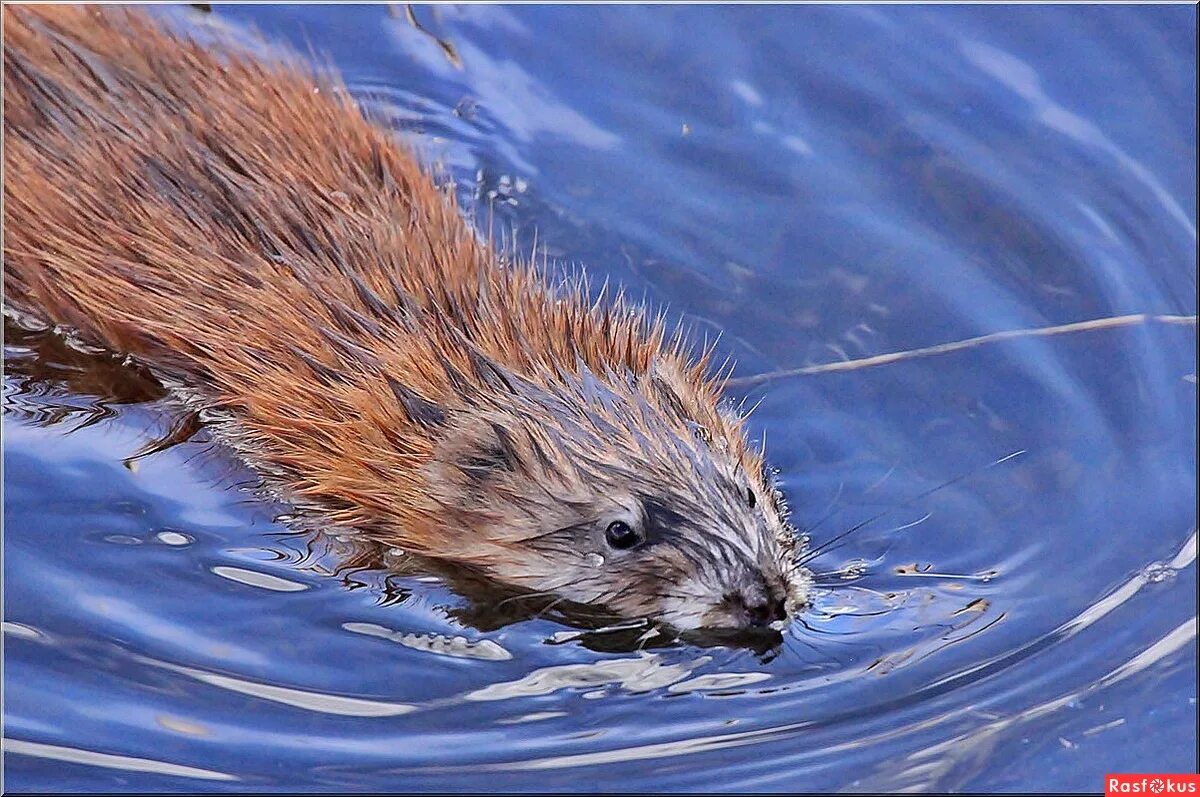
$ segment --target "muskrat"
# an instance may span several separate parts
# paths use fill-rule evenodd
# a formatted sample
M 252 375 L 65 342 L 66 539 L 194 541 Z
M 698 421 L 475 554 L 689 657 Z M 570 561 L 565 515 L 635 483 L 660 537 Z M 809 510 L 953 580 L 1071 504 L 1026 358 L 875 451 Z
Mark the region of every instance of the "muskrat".
M 545 268 L 501 252 L 477 235 L 447 192 L 392 133 L 364 116 L 337 77 L 286 54 L 258 57 L 234 43 L 201 43 L 135 7 L 4 6 L 4 263 L 6 312 L 52 324 L 148 367 L 190 407 L 205 407 L 215 433 L 300 509 L 378 543 L 461 564 L 512 587 L 662 620 L 678 629 L 776 627 L 807 600 L 809 574 L 796 563 L 797 536 L 761 454 L 747 442 L 743 419 L 721 396 L 721 371 L 711 372 L 712 347 L 693 357 L 682 333 L 668 335 L 663 321 L 617 296 L 594 301 L 582 276 L 554 286 Z

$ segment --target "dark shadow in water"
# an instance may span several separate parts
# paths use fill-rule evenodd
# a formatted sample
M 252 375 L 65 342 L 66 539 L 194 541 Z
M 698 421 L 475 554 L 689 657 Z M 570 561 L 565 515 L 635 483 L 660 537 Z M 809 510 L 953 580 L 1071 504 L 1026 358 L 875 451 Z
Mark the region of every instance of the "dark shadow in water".
M 122 356 L 76 343 L 50 329 L 32 329 L 17 322 L 6 314 L 4 318 L 4 372 L 18 379 L 20 392 L 43 395 L 51 391 L 98 397 L 95 408 L 155 401 L 166 397 L 167 391 L 147 369 Z M 70 412 L 65 408 L 61 415 L 50 414 L 33 420 L 40 425 L 48 426 L 62 421 Z M 94 423 L 103 418 L 102 414 L 84 425 Z

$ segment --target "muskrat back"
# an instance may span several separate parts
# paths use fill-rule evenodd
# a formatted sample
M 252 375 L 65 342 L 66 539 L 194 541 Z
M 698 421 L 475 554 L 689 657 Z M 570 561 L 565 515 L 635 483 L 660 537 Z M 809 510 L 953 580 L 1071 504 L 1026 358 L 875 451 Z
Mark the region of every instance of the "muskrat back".
M 475 235 L 452 199 L 386 130 L 366 120 L 340 82 L 288 55 L 259 60 L 235 45 L 197 43 L 137 9 L 60 6 L 4 7 L 4 198 L 6 307 L 77 331 L 84 339 L 132 355 L 155 370 L 184 400 L 218 411 L 214 431 L 298 506 L 380 543 L 464 564 L 511 585 L 666 620 L 679 627 L 764 625 L 782 619 L 805 599 L 807 576 L 794 562 L 795 535 L 760 455 L 746 441 L 742 419 L 723 403 L 706 355 L 692 360 L 680 337 L 619 298 L 592 302 L 579 279 L 553 289 L 541 269 L 498 253 Z

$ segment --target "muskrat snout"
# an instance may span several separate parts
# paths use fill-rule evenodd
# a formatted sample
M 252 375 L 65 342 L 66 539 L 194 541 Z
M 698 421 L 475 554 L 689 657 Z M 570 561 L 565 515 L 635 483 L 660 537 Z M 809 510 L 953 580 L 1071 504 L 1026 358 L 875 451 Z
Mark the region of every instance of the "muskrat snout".
M 788 617 L 786 602 L 782 596 L 764 595 L 760 590 L 749 595 L 734 593 L 727 595 L 722 607 L 734 620 L 739 627 L 767 627 L 778 621 L 785 621 Z
M 791 615 L 799 610 L 803 602 L 802 598 L 791 584 L 781 576 L 769 576 L 760 572 L 749 576 L 743 584 L 727 589 L 715 605 L 701 616 L 699 625 L 706 628 L 734 630 L 756 630 L 771 629 L 780 630 L 785 626 Z

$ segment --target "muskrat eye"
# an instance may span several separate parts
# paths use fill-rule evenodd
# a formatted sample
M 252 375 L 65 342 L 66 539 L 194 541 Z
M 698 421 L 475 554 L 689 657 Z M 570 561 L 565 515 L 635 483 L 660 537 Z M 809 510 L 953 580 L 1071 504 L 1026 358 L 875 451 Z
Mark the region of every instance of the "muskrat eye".
M 748 504 L 750 508 L 754 508 L 756 505 L 756 496 L 752 488 L 748 487 L 747 490 L 747 498 Z
M 622 521 L 614 521 L 606 528 L 606 540 L 609 545 L 616 549 L 623 550 L 631 548 L 638 544 L 639 540 L 638 534 L 629 524 Z

